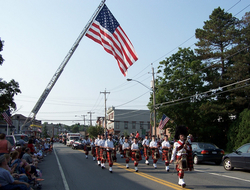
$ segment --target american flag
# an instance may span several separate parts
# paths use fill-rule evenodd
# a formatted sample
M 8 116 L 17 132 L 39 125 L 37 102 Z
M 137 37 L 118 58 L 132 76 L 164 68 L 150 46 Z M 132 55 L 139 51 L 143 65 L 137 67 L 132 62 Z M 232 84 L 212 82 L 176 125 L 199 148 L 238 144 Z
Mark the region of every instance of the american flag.
M 164 113 L 162 117 L 162 118 L 159 124 L 159 129 L 161 129 L 162 131 L 163 128 L 170 119 L 171 118 L 167 117 Z
M 105 4 L 104 5 L 93 22 L 88 31 L 86 34 L 86 36 L 103 46 L 106 52 L 107 52 L 114 56 L 118 63 L 118 65 L 120 69 L 124 76 L 126 76 L 127 72 L 127 70 L 134 62 L 138 60 L 138 57 L 136 53 L 132 44 L 123 30 L 118 22 Z
M 3 111 L 2 115 L 7 123 L 11 126 L 12 126 L 12 122 L 11 117 L 10 110 L 8 110 L 4 112 Z

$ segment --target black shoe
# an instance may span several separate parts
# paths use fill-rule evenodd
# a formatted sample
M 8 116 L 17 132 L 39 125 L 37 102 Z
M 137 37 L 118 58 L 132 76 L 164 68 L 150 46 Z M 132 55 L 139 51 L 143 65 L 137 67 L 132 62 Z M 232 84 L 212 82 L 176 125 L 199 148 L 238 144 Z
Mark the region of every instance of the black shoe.
M 98 164 L 98 166 L 101 166 L 101 164 Z
M 129 167 L 126 168 L 129 169 Z
M 103 165 L 101 168 L 104 169 Z
M 109 172 L 112 173 L 112 171 Z
M 138 172 L 138 170 L 135 171 Z

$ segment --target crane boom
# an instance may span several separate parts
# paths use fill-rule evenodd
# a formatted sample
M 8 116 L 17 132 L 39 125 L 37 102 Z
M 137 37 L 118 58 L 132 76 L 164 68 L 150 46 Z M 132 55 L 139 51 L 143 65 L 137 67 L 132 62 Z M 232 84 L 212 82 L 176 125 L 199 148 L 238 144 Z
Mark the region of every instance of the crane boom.
M 80 34 L 70 50 L 69 51 L 57 70 L 53 76 L 49 83 L 45 89 L 34 107 L 31 112 L 29 116 L 26 120 L 22 126 L 22 131 L 23 129 L 23 128 L 29 119 L 31 123 L 35 118 L 38 112 L 49 94 L 55 84 L 62 73 L 66 65 L 77 48 L 81 40 L 88 30 L 93 21 L 103 6 L 106 0 L 102 0 L 100 4 L 88 22 Z

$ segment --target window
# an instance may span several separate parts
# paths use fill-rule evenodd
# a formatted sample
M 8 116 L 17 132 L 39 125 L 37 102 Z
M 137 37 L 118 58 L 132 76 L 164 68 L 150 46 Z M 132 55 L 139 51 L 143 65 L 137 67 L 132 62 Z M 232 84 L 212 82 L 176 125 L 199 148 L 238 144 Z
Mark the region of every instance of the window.
M 142 121 L 140 121 L 140 129 L 143 129 L 143 126 L 144 122 Z
M 120 122 L 118 121 L 119 122 L 115 122 L 115 129 L 119 129 L 120 127 Z
M 136 129 L 136 122 L 134 120 L 132 123 L 132 129 Z
M 128 122 L 126 120 L 124 123 L 124 129 L 128 129 Z
M 150 122 L 148 122 L 148 129 L 150 129 Z

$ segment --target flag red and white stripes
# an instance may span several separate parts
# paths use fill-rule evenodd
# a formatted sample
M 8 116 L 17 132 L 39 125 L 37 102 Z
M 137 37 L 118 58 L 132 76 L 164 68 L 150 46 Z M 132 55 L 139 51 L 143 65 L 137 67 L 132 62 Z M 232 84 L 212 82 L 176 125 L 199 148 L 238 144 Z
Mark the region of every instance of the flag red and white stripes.
M 12 121 L 11 117 L 10 110 L 8 110 L 4 112 L 3 111 L 2 115 L 7 123 L 11 126 L 12 126 Z
M 90 27 L 86 35 L 88 37 L 101 45 L 102 45 L 106 52 L 107 52 L 114 56 L 118 63 L 118 65 L 120 69 L 124 76 L 126 76 L 127 72 L 127 70 L 134 62 L 138 60 L 138 57 L 132 44 L 120 25 L 112 14 L 109 10 L 105 3 L 103 7 L 100 11 Z
M 167 117 L 164 113 L 163 115 L 158 127 L 160 127 L 158 128 L 162 130 L 163 128 L 170 119 L 171 118 Z

